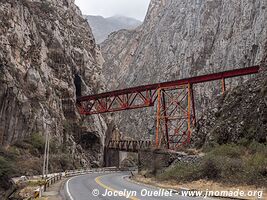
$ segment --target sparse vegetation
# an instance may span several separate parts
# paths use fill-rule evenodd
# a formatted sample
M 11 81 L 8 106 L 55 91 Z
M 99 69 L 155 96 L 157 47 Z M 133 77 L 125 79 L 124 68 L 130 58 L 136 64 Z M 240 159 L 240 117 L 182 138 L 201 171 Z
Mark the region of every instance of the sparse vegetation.
M 52 4 L 46 1 L 42 1 L 41 8 L 43 9 L 44 13 L 53 13 L 54 10 L 53 9 L 51 5 Z
M 246 145 L 242 144 L 228 144 L 218 145 L 210 149 L 206 149 L 206 154 L 203 158 L 201 162 L 197 163 L 178 163 L 176 166 L 169 169 L 162 173 L 157 175 L 158 180 L 168 180 L 172 179 L 181 182 L 187 182 L 202 179 L 210 180 L 224 183 L 229 184 L 247 184 L 252 185 L 267 186 L 267 145 L 253 141 L 252 143 Z
M 9 182 L 10 178 L 23 175 L 34 175 L 41 174 L 43 159 L 42 154 L 43 156 L 45 145 L 45 137 L 39 133 L 34 133 L 29 136 L 22 141 L 18 141 L 13 145 L 6 148 L 0 148 L 0 189 L 2 188 L 4 190 L 10 187 Z M 62 171 L 73 168 L 73 161 L 68 154 L 62 153 L 62 145 L 59 144 L 57 140 L 51 138 L 50 143 L 50 154 L 51 164 L 48 169 L 54 172 L 58 171 Z
M 43 136 L 41 134 L 37 133 L 35 134 L 33 134 L 27 139 L 24 141 L 31 145 L 33 149 L 37 149 L 38 151 L 38 153 L 43 153 L 44 151 L 45 144 L 45 140 Z
M 68 170 L 73 168 L 73 166 L 71 162 L 69 161 L 72 160 L 69 155 L 65 154 L 64 153 L 61 157 L 60 155 L 60 159 L 59 162 L 63 171 Z
M 32 180 L 28 182 L 28 186 L 31 186 L 32 187 L 45 185 L 46 181 L 44 180 Z
M 11 173 L 14 173 L 15 169 L 15 167 L 13 165 L 12 160 L 8 160 L 8 159 L 2 156 L 0 156 L 0 176 L 2 180 L 2 177 L 7 175 Z
M 38 133 L 35 133 L 30 136 L 23 141 L 22 141 L 15 143 L 15 146 L 10 148 L 10 150 L 13 149 L 13 151 L 19 151 L 15 148 L 16 146 L 17 148 L 28 149 L 32 155 L 38 155 L 43 154 L 45 146 L 45 137 Z M 62 147 L 54 138 L 50 138 L 50 152 L 51 154 L 55 154 L 61 151 Z
M 11 174 L 14 175 L 18 174 L 18 170 L 16 165 L 15 164 L 14 157 L 12 153 L 7 154 L 4 149 L 0 148 L 0 190 L 2 187 L 5 191 L 6 190 L 10 187 L 9 179 Z

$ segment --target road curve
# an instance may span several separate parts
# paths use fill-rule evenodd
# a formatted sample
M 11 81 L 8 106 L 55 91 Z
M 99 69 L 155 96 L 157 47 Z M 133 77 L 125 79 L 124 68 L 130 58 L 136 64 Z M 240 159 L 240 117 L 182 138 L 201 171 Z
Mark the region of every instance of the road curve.
M 125 178 L 130 174 L 126 172 L 121 172 L 119 173 L 96 173 L 84 175 L 79 176 L 71 178 L 66 182 L 65 187 L 65 196 L 70 200 L 123 200 L 127 199 L 136 200 L 178 200 L 198 200 L 204 198 L 189 197 L 185 197 L 177 195 L 178 194 L 171 193 L 166 190 L 160 190 L 152 186 L 151 187 L 140 184 L 137 184 Z

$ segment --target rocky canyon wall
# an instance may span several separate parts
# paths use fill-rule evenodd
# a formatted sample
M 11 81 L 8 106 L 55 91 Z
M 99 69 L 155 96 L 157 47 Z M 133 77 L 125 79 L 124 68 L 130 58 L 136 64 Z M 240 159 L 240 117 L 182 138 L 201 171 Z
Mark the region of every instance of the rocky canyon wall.
M 37 0 L 1 0 L 0 5 L 0 42 L 1 46 L 0 57 L 0 145 L 7 147 L 33 134 L 43 134 L 50 133 L 52 141 L 56 141 L 58 145 L 63 144 L 68 152 L 88 164 L 95 162 L 101 163 L 103 150 L 104 138 L 107 126 L 101 116 L 81 117 L 78 113 L 75 105 L 76 99 L 76 90 L 74 82 L 75 76 L 80 77 L 77 86 L 81 85 L 81 94 L 97 93 L 103 89 L 101 70 L 102 66 L 102 57 L 87 21 L 83 18 L 81 13 L 72 0 L 49 0 L 45 1 Z
M 138 85 L 179 79 L 187 77 L 211 73 L 226 70 L 251 66 L 261 63 L 264 58 L 266 52 L 267 30 L 266 24 L 267 16 L 267 2 L 259 0 L 252 1 L 248 0 L 234 1 L 236 0 L 151 0 L 148 12 L 143 25 L 134 30 L 122 30 L 111 34 L 107 40 L 101 44 L 101 48 L 105 62 L 103 68 L 103 72 L 109 89 L 115 89 Z M 123 132 L 133 136 L 138 135 L 142 137 L 149 137 L 149 132 L 154 130 L 155 122 L 155 113 L 153 109 L 142 109 L 140 110 L 128 111 L 119 113 L 115 115 L 120 128 Z M 219 94 L 221 89 L 219 83 L 208 83 L 195 88 L 196 105 L 200 116 L 202 110 L 208 104 L 210 96 L 215 96 Z M 227 82 L 228 89 L 238 81 L 241 82 L 245 78 L 237 78 Z

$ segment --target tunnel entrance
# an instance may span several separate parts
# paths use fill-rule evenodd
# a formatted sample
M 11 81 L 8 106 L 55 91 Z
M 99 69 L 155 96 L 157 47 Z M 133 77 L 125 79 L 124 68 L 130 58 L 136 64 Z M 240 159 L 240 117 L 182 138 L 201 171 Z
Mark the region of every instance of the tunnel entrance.
M 94 133 L 88 132 L 90 133 L 85 133 L 81 135 L 81 141 L 80 143 L 84 150 L 85 149 L 92 149 L 93 151 L 100 152 L 101 146 L 101 142 L 99 137 Z
M 101 138 L 94 132 L 84 132 L 80 135 L 79 144 L 82 148 L 92 168 L 93 167 L 100 167 L 103 163 L 102 154 L 103 156 L 103 147 L 101 142 Z
M 82 81 L 80 75 L 79 74 L 75 74 L 74 82 L 76 90 L 76 97 L 81 97 L 81 85 Z

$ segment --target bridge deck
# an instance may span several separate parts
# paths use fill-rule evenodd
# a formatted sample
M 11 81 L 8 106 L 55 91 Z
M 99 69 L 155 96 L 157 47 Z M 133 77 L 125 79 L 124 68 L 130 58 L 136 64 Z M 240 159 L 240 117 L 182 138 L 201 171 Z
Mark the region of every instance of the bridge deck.
M 148 150 L 152 148 L 152 142 L 148 140 L 110 140 L 108 144 L 108 149 L 113 149 L 121 151 L 133 152 L 137 152 L 141 150 Z

